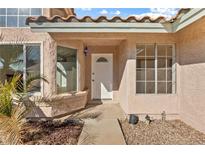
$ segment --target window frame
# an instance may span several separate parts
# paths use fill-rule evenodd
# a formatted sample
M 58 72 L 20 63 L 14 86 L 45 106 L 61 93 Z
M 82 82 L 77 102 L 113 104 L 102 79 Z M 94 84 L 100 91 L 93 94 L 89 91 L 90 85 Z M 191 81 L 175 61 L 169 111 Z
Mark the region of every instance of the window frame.
M 174 43 L 136 43 L 135 48 L 135 63 L 136 61 L 135 70 L 135 95 L 176 95 L 177 93 L 177 79 L 176 74 L 177 76 L 176 58 L 176 44 Z M 145 69 L 144 67 L 145 73 L 145 80 L 137 80 L 137 70 L 141 70 L 138 68 L 137 67 L 137 45 L 142 45 L 146 46 L 150 45 L 154 45 L 154 49 L 155 55 L 154 59 L 155 63 L 155 67 L 153 68 L 155 73 L 155 81 L 154 79 L 155 87 L 155 92 L 153 93 L 146 93 L 146 82 L 147 84 L 146 75 L 146 61 L 145 64 Z M 157 93 L 158 88 L 157 90 L 158 79 L 157 77 L 158 73 L 157 73 L 159 69 L 158 70 L 157 62 L 158 64 L 157 46 L 160 45 L 172 46 L 172 57 L 171 55 L 172 61 L 172 65 L 171 69 L 172 75 L 172 82 L 171 80 L 172 86 L 172 91 L 171 93 L 167 93 L 167 89 L 166 87 L 166 93 Z M 145 92 L 143 93 L 137 93 L 137 82 L 144 82 L 145 84 Z M 165 82 L 167 87 L 167 82 L 168 84 L 167 75 L 167 54 L 166 57 L 166 67 L 165 65 L 166 73 L 166 81 L 163 80 L 162 82 Z M 145 52 L 144 59 L 146 59 L 146 54 Z M 140 57 L 142 57 L 141 55 Z M 149 80 L 148 82 L 150 82 Z
M 76 50 L 76 92 L 79 92 L 80 88 L 79 86 L 80 84 L 80 78 L 79 80 L 80 75 L 80 71 L 78 70 L 80 70 L 79 66 L 80 68 L 79 59 L 78 61 L 79 53 L 78 51 L 79 49 L 73 46 L 66 44 L 61 43 L 57 43 L 56 48 L 56 53 L 55 64 L 56 62 L 55 72 L 57 72 L 57 50 L 58 46 L 59 46 L 72 49 L 75 50 Z M 57 78 L 55 81 L 55 88 L 56 94 L 58 94 L 57 91 Z M 72 93 L 70 92 L 65 92 L 68 93 Z M 56 74 L 55 77 L 56 79 Z M 64 93 L 59 93 L 62 94 Z
M 44 52 L 43 51 L 43 42 L 41 41 L 31 41 L 27 42 L 14 42 L 16 43 L 12 42 L 0 42 L 0 46 L 3 45 L 22 45 L 23 47 L 24 64 L 23 73 L 23 79 L 25 83 L 26 77 L 26 53 L 25 55 L 26 49 L 25 51 L 26 47 L 26 46 L 33 45 L 39 45 L 40 47 L 40 74 L 42 75 L 44 74 L 43 63 Z M 27 92 L 30 93 L 31 95 L 40 96 L 44 96 L 44 82 L 42 79 L 40 82 L 41 89 L 40 92 Z
M 28 8 L 29 10 L 29 14 L 27 15 L 20 15 L 20 9 L 25 9 L 23 8 L 15 8 L 13 9 L 17 9 L 17 14 L 12 15 L 8 15 L 7 10 L 12 8 L 5 8 L 6 10 L 6 14 L 4 15 L 0 15 L 0 17 L 5 17 L 5 24 L 4 22 L 5 26 L 1 27 L 0 25 L 0 28 L 29 28 L 29 26 L 26 26 L 26 23 L 24 26 L 20 26 L 19 20 L 20 22 L 20 17 L 26 17 L 33 16 L 35 17 L 40 15 L 32 15 L 31 13 L 31 9 L 35 9 L 33 8 Z M 7 21 L 9 16 L 12 17 L 12 16 L 16 16 L 17 18 L 17 26 L 8 26 L 8 21 Z M 45 14 L 44 13 L 44 9 L 42 8 L 38 8 L 36 9 L 41 9 L 41 15 Z

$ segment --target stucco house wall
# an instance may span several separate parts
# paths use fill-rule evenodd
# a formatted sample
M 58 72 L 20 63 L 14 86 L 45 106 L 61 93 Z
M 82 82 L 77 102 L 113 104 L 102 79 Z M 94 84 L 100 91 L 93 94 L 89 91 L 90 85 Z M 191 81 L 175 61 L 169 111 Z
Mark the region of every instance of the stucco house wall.
M 56 40 L 52 38 L 49 33 L 35 33 L 31 32 L 31 30 L 27 28 L 1 28 L 0 31 L 1 36 L 1 40 L 0 43 L 3 44 L 10 44 L 33 43 L 37 43 L 41 44 L 41 62 L 42 68 L 41 66 L 42 71 L 48 82 L 43 82 L 43 94 L 44 96 L 48 96 L 54 94 L 56 94 L 56 49 L 57 45 L 60 45 L 77 49 L 78 71 L 78 76 L 79 80 L 78 85 L 78 90 L 81 91 L 85 90 L 85 57 L 83 53 L 83 45 L 81 41 L 62 41 Z
M 64 42 L 61 40 L 55 40 L 50 34 L 45 32 L 37 33 L 32 32 L 29 27 L 19 28 L 15 28 L 2 27 L 0 30 L 0 44 L 14 44 L 33 43 L 37 43 L 41 45 L 41 74 L 45 76 L 48 82 L 42 81 L 41 88 L 42 88 L 41 93 L 44 97 L 48 97 L 53 98 L 53 102 L 55 102 L 54 106 L 52 107 L 42 104 L 35 108 L 37 109 L 28 116 L 31 117 L 44 117 L 57 116 L 60 114 L 70 113 L 74 109 L 79 109 L 85 106 L 87 99 L 87 91 L 85 91 L 85 60 L 83 52 L 83 45 L 81 41 L 68 41 Z M 77 53 L 78 81 L 79 81 L 77 86 L 79 92 L 75 95 L 76 97 L 71 96 L 71 94 L 61 95 L 56 95 L 57 91 L 56 84 L 56 53 L 57 45 L 64 45 L 70 47 L 77 48 Z M 43 9 L 43 15 L 49 17 L 51 9 L 45 8 L 47 9 Z M 55 7 L 52 15 L 57 15 L 58 11 L 55 11 Z
M 28 28 L 0 28 L 0 34 L 1 38 L 0 40 L 0 44 L 10 44 L 33 43 L 37 43 L 41 44 L 41 72 L 45 77 L 48 82 L 43 81 L 42 90 L 42 96 L 52 98 L 53 104 L 52 106 L 42 104 L 35 109 L 28 117 L 52 117 L 61 115 L 66 114 L 78 109 L 85 107 L 87 100 L 87 91 L 83 91 L 85 90 L 85 57 L 83 53 L 83 45 L 81 41 L 62 41 L 53 39 L 51 35 L 47 33 L 34 33 Z M 70 94 L 57 95 L 56 80 L 56 53 L 57 45 L 61 45 L 77 49 L 77 65 L 78 69 L 77 76 L 79 81 L 77 86 L 78 88 L 78 92 L 75 97 Z
M 43 82 L 43 94 L 46 95 L 50 95 L 54 93 L 55 93 L 55 89 L 53 87 L 51 83 L 54 83 L 55 81 L 55 66 L 56 46 L 55 42 L 50 36 L 48 33 L 35 33 L 31 32 L 31 30 L 27 28 L 1 28 L 0 31 L 1 36 L 1 40 L 0 43 L 3 44 L 12 44 L 31 43 L 37 43 L 41 44 L 41 54 L 43 61 L 41 61 L 41 66 L 42 64 L 41 70 L 42 72 L 45 76 L 48 82 Z M 45 69 L 49 67 L 51 69 Z
M 86 102 L 91 100 L 91 55 L 94 53 L 113 53 L 113 102 L 120 103 L 121 106 L 126 114 L 137 114 L 143 120 L 147 113 L 154 118 L 160 118 L 163 111 L 165 111 L 168 119 L 174 119 L 179 118 L 199 130 L 205 132 L 205 114 L 204 110 L 205 106 L 204 99 L 205 101 L 205 78 L 205 34 L 205 18 L 203 18 L 175 33 L 49 33 L 34 33 L 28 28 L 0 28 L 1 43 L 19 42 L 30 43 L 42 43 L 43 74 L 46 76 L 49 83 L 43 82 L 43 93 L 45 96 L 49 95 L 56 96 L 56 47 L 59 45 L 77 49 L 78 85 L 77 85 L 79 93 L 75 97 L 70 95 L 61 95 L 66 99 L 62 100 L 60 95 L 55 99 L 61 102 L 56 104 L 53 110 L 51 108 L 45 110 L 49 115 L 58 116 L 58 114 L 63 114 L 70 108 L 77 108 L 84 107 Z M 176 94 L 136 94 L 136 43 L 144 43 L 171 44 L 175 44 L 176 66 Z M 84 48 L 86 44 L 88 46 L 89 52 L 87 56 L 84 55 Z M 45 8 L 44 13 L 48 16 L 50 15 L 49 10 Z M 87 91 L 83 93 L 83 91 L 88 89 L 88 98 L 87 95 Z
M 56 79 L 55 73 L 56 74 L 55 70 L 56 66 L 56 48 L 57 42 L 53 39 L 49 33 L 42 32 L 40 33 L 33 33 L 28 26 L 28 28 L 12 28 L 3 27 L 1 28 L 0 29 L 0 43 L 3 44 L 10 44 L 33 43 L 37 43 L 41 44 L 41 58 L 42 56 L 41 63 L 41 68 L 42 72 L 41 72 L 46 78 L 48 82 L 43 82 L 43 88 L 42 93 L 44 96 L 48 96 L 52 95 L 56 93 L 56 89 L 55 85 Z M 51 16 L 50 12 L 53 11 L 53 15 L 58 15 L 59 11 L 55 11 L 59 9 L 54 8 L 52 9 L 48 8 L 44 8 L 43 11 L 43 15 L 46 16 L 50 17 Z M 79 56 L 79 58 L 80 63 L 83 63 L 83 59 L 81 57 L 83 56 Z M 79 89 L 83 89 L 84 85 L 83 81 L 82 83 L 82 88 Z M 60 13 L 65 12 L 63 8 L 61 12 Z M 83 79 L 83 74 L 82 77 Z
M 119 87 L 119 101 L 126 114 L 136 114 L 143 118 L 148 114 L 156 118 L 157 117 L 158 119 L 162 112 L 165 111 L 169 118 L 178 118 L 179 109 L 178 86 L 175 94 L 136 94 L 136 43 L 155 43 L 176 44 L 176 37 L 172 34 L 149 34 L 143 33 L 145 34 L 137 34 L 128 36 L 126 41 L 122 44 L 120 49 L 119 56 L 120 60 L 119 61 L 120 72 Z M 176 70 L 179 71 L 177 66 Z M 177 78 L 177 82 L 179 82 Z
M 128 44 L 126 40 L 123 40 L 119 46 L 119 102 L 124 111 L 124 112 L 128 113 L 128 101 L 127 80 L 128 82 L 127 75 L 127 66 L 126 68 L 128 56 L 127 55 L 126 50 L 128 46 Z
M 188 26 L 180 31 L 176 33 L 179 50 L 179 54 L 180 76 L 180 81 L 181 92 L 179 93 L 180 97 L 180 118 L 187 123 L 199 130 L 205 132 L 205 111 L 204 113 L 205 105 L 205 34 L 204 36 L 205 28 L 205 17 Z
M 126 114 L 139 114 L 143 119 L 145 115 L 148 114 L 155 117 L 159 117 L 164 110 L 169 118 L 178 118 L 180 100 L 178 94 L 180 93 L 179 88 L 179 79 L 180 74 L 177 72 L 179 71 L 178 64 L 178 50 L 176 50 L 176 69 L 177 73 L 176 90 L 176 94 L 157 94 L 159 95 L 151 94 L 136 94 L 136 43 L 151 43 L 172 44 L 176 44 L 176 38 L 175 34 L 170 34 L 138 33 L 132 34 L 134 33 L 101 33 L 97 34 L 93 33 L 56 33 L 57 34 L 52 34 L 53 38 L 57 39 L 59 43 L 58 38 L 70 44 L 69 41 L 79 42 L 79 40 L 86 43 L 86 40 L 91 40 L 97 42 L 98 45 L 88 45 L 89 52 L 87 56 L 82 55 L 85 57 L 85 87 L 89 89 L 88 100 L 92 99 L 90 95 L 91 93 L 91 55 L 94 53 L 113 53 L 113 72 L 114 70 L 113 77 L 113 89 L 114 97 L 113 101 L 120 103 L 121 106 Z M 111 42 L 116 38 L 121 42 L 114 46 L 108 46 L 104 45 L 103 38 L 105 38 Z

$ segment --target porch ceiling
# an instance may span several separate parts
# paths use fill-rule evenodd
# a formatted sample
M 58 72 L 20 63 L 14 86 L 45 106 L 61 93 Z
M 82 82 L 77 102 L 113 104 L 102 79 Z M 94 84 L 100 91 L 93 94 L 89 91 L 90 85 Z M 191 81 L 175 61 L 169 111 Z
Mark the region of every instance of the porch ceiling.
M 107 39 L 105 40 L 124 40 L 128 37 L 126 36 L 130 36 L 130 35 L 123 33 L 119 33 L 115 34 L 111 33 L 104 33 L 100 32 L 96 33 L 65 33 L 67 32 L 63 33 L 54 32 L 50 33 L 49 34 L 56 40 L 60 40 L 58 41 L 63 40 L 99 40 L 99 39 L 103 40 Z M 134 36 L 136 35 L 134 34 L 130 34 Z
M 127 39 L 126 35 L 120 34 L 119 33 L 116 35 L 108 34 L 98 33 L 100 34 L 86 33 L 50 33 L 53 39 L 59 42 L 70 41 L 80 41 L 84 44 L 88 45 L 89 46 L 116 46 L 120 44 L 121 42 L 122 41 Z
M 87 45 L 88 46 L 115 46 L 120 45 L 120 44 L 122 40 L 118 39 L 119 40 L 113 39 L 86 39 L 88 40 L 83 40 L 83 43 Z

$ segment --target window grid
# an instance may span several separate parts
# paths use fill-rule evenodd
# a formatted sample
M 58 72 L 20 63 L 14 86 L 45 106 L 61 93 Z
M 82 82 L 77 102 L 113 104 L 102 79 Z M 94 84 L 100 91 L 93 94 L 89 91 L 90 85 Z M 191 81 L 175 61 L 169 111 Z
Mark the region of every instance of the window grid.
M 145 84 L 145 95 L 147 92 L 147 87 L 146 89 L 147 85 L 147 81 L 146 83 L 147 76 L 147 72 L 146 74 L 147 68 L 147 58 L 146 54 L 147 56 L 146 51 L 146 47 L 144 45 L 145 55 L 145 72 L 144 70 L 145 76 L 144 80 Z
M 166 86 L 165 84 L 166 88 L 166 94 L 167 92 L 167 84 L 168 86 L 167 79 L 167 48 L 166 46 L 166 50 L 165 53 L 166 51 L 165 55 L 166 53 L 165 66 L 165 75 L 166 79 L 165 77 L 166 82 Z
M 17 20 L 17 27 L 19 27 L 19 7 L 18 9 L 17 13 L 18 11 Z
M 171 70 L 172 74 L 172 92 L 175 93 L 176 93 L 176 65 L 174 64 L 176 60 L 175 49 L 174 45 L 173 47 L 173 50 L 172 55 L 173 59 L 172 57 L 172 72 Z
M 31 8 L 27 8 L 29 9 L 29 14 L 25 15 L 20 15 L 20 9 L 22 8 L 17 8 L 17 14 L 13 15 L 8 15 L 8 8 L 6 8 L 5 12 L 7 13 L 4 15 L 0 15 L 0 17 L 5 17 L 4 26 L 1 27 L 11 27 L 9 28 L 14 27 L 28 27 L 26 24 L 22 26 L 20 24 L 20 17 L 24 17 L 35 16 L 39 16 L 37 15 L 32 15 L 31 10 Z M 8 26 L 8 17 L 17 17 L 17 25 L 15 26 Z M 41 15 L 43 14 L 43 9 L 41 8 L 40 16 Z
M 5 20 L 5 27 L 7 27 L 7 9 L 6 7 L 6 11 Z
M 156 63 L 156 65 L 157 65 L 155 70 L 157 75 L 158 78 L 158 70 L 159 71 L 165 71 L 165 79 L 161 80 L 160 79 L 159 81 L 157 77 L 156 84 L 156 88 L 157 90 L 155 92 L 157 95 L 158 91 L 158 82 L 160 84 L 161 83 L 165 83 L 165 93 L 167 93 L 167 46 L 165 49 L 165 55 L 164 56 L 160 56 L 158 55 L 157 44 L 156 47 L 155 52 L 157 53 L 156 56 L 157 54 L 156 58 L 155 58 L 157 62 Z M 163 60 L 165 60 L 165 67 L 164 68 L 162 67 L 163 68 L 158 68 L 158 64 L 157 61 L 158 62 L 160 58 Z
M 157 85 L 158 83 L 156 81 L 158 81 L 158 73 L 156 73 L 156 69 L 155 68 L 156 68 L 158 68 L 158 64 L 156 63 L 158 63 L 157 58 L 158 54 L 157 50 L 157 46 L 158 45 L 154 44 L 155 48 L 154 47 L 155 52 L 154 50 L 155 54 L 155 67 L 154 69 L 155 69 L 155 95 L 157 92 Z
M 175 93 L 175 88 L 176 83 L 175 78 L 176 73 L 175 66 L 175 52 L 174 45 L 166 44 L 154 44 L 154 66 L 155 64 L 154 68 L 147 68 L 147 58 L 153 56 L 147 56 L 147 46 L 151 44 L 143 44 L 144 45 L 144 52 L 145 52 L 144 56 L 137 56 L 137 53 L 136 56 L 136 60 L 138 60 L 140 58 L 144 59 L 145 63 L 143 68 L 136 67 L 136 70 L 143 70 L 144 68 L 144 80 L 141 79 L 141 80 L 136 79 L 136 83 L 143 83 L 143 81 L 145 85 L 144 93 L 147 94 L 147 82 L 154 82 L 155 84 L 155 92 L 151 94 L 167 94 Z M 154 81 L 152 80 L 147 80 L 147 69 L 152 70 L 154 70 L 155 75 L 154 77 Z M 162 45 L 166 46 L 165 51 L 165 55 L 163 56 L 158 55 L 158 49 L 157 47 L 159 46 Z M 165 79 L 161 80 L 158 81 L 158 70 L 165 70 Z M 158 62 L 159 58 L 165 58 L 165 68 L 158 68 Z M 158 93 L 158 83 L 166 83 L 165 86 L 165 93 L 164 92 Z M 170 45 L 172 49 L 171 51 L 172 55 L 170 56 L 168 56 L 168 48 Z M 168 80 L 168 71 L 171 71 L 171 80 Z M 168 84 L 170 84 L 171 82 L 171 93 L 168 90 Z M 171 67 L 169 66 L 168 68 L 168 59 L 171 59 Z M 138 44 L 138 45 L 142 45 L 142 44 Z M 137 75 L 136 73 L 136 77 L 137 79 Z M 138 93 L 137 90 L 136 92 Z
M 29 9 L 29 15 L 31 15 L 31 9 Z

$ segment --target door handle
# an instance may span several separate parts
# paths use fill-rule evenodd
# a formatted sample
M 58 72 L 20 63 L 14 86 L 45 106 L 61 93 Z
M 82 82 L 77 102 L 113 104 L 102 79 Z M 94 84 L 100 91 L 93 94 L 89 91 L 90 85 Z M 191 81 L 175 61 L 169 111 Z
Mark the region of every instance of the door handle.
M 92 81 L 93 82 L 94 82 L 93 78 Z
M 92 75 L 95 75 L 95 73 L 92 73 Z

